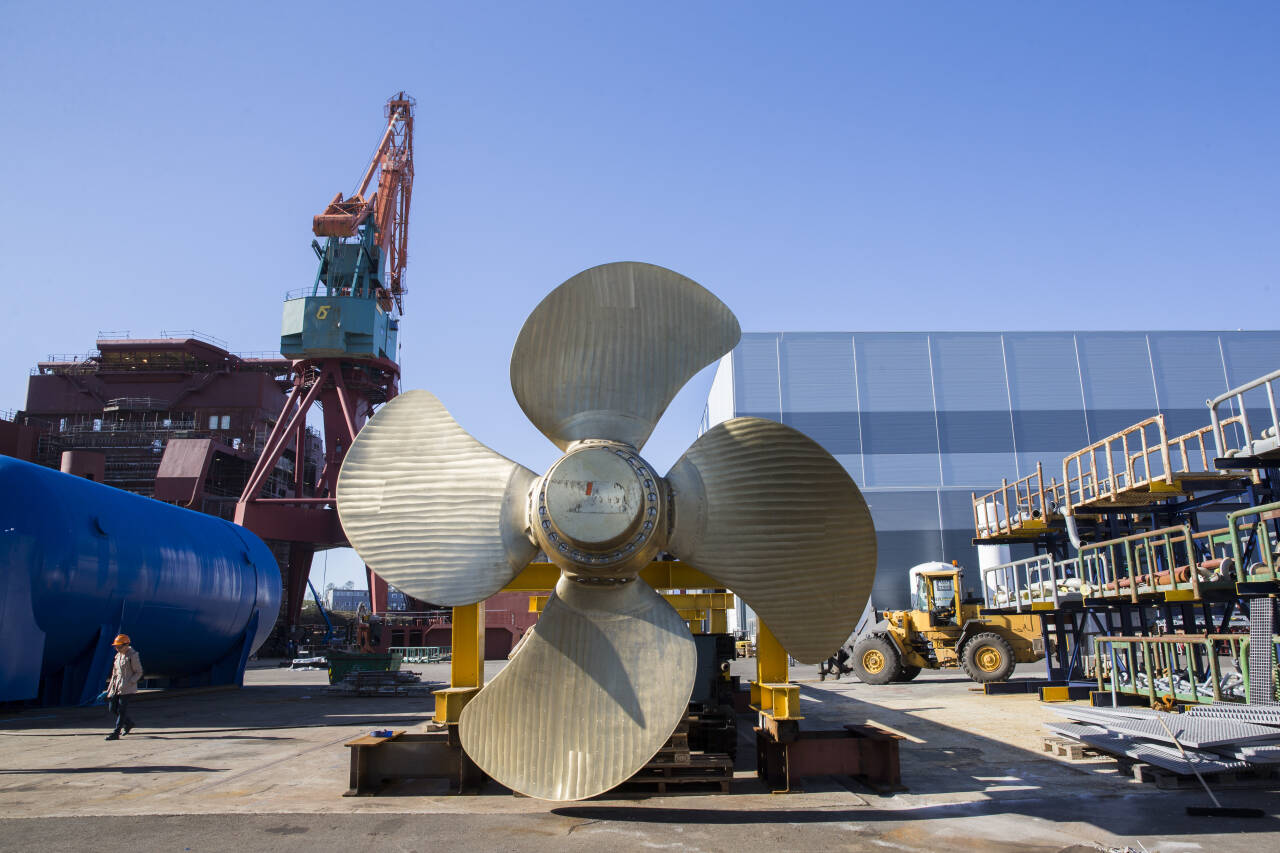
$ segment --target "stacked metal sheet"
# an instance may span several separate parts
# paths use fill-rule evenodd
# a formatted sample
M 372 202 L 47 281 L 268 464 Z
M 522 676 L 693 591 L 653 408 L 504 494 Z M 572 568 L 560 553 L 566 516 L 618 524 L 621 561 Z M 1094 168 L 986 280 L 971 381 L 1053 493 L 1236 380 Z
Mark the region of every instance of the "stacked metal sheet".
M 1180 774 L 1224 772 L 1250 768 L 1269 769 L 1280 762 L 1280 708 L 1216 704 L 1195 708 L 1182 715 L 1143 708 L 1103 708 L 1059 706 L 1052 710 L 1071 722 L 1044 724 L 1055 733 L 1085 743 L 1101 751 L 1133 758 Z
M 1267 706 L 1245 705 L 1222 703 L 1215 703 L 1210 705 L 1196 706 L 1188 709 L 1185 714 L 1190 717 L 1238 720 L 1280 729 L 1280 706 L 1271 705 Z

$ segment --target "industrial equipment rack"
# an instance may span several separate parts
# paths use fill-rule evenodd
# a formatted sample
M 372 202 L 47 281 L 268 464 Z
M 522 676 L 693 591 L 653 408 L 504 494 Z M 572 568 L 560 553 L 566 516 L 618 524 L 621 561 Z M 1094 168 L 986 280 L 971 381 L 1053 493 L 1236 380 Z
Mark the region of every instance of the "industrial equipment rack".
M 1046 686 L 1080 689 L 1096 684 L 1098 701 L 1111 702 L 1113 693 L 1152 694 L 1158 679 L 1149 676 L 1142 691 L 1135 676 L 1118 686 L 1115 675 L 1162 671 L 1169 686 L 1161 695 L 1180 702 L 1223 700 L 1216 650 L 1229 645 L 1239 658 L 1242 645 L 1226 639 L 1234 618 L 1257 612 L 1272 616 L 1280 582 L 1280 451 L 1276 394 L 1279 370 L 1209 400 L 1210 425 L 1170 438 L 1162 413 L 1151 416 L 1063 458 L 1061 479 L 1046 480 L 1041 464 L 1031 475 L 973 498 L 974 545 L 1031 545 L 1035 555 L 980 569 L 985 608 L 993 612 L 1039 613 L 1046 650 Z M 1253 684 L 1250 694 L 1273 700 L 1269 666 L 1265 685 Z M 1275 649 L 1269 628 L 1263 643 Z M 1215 683 L 1195 686 L 1208 675 Z M 1251 422 L 1245 402 L 1255 411 Z

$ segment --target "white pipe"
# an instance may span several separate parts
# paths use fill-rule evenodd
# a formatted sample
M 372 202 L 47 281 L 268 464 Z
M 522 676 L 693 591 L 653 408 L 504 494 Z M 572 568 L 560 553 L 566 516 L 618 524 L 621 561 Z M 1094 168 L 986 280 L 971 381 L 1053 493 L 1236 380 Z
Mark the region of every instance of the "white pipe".
M 1059 510 L 1065 521 L 1066 529 L 1072 545 L 1078 553 L 1082 546 L 1074 516 L 1068 507 L 1064 507 Z

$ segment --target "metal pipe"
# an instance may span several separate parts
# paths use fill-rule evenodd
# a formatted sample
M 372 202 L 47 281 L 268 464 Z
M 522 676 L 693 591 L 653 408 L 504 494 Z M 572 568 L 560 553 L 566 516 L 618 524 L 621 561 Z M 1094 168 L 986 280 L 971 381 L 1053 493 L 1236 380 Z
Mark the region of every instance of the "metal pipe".
M 1075 518 L 1069 506 L 1060 508 L 1059 512 L 1064 519 L 1067 531 L 1071 544 L 1078 552 L 1081 547 L 1081 543 Z

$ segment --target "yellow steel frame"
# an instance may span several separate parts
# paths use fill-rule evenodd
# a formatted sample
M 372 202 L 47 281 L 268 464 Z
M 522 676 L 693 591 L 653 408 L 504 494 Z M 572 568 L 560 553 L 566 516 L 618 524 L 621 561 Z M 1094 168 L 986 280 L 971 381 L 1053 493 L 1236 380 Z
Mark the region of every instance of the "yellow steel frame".
M 708 593 L 665 593 L 664 596 L 690 625 L 692 633 L 728 633 L 727 611 L 734 606 L 733 594 L 726 592 Z M 723 588 L 719 581 L 680 561 L 653 561 L 640 572 L 640 577 L 656 590 L 700 588 Z M 541 592 L 553 590 L 560 577 L 560 569 L 551 562 L 530 563 L 504 588 L 503 592 Z M 535 596 L 530 599 L 529 612 L 541 612 L 548 596 Z M 709 623 L 706 631 L 701 630 L 704 621 Z
M 757 678 L 750 682 L 750 704 L 753 709 L 776 720 L 798 720 L 804 718 L 800 713 L 799 686 L 789 682 L 789 656 L 777 639 L 763 622 L 759 622 L 759 631 L 757 641 Z
M 723 589 L 723 584 L 689 565 L 678 561 L 653 561 L 640 572 L 640 577 L 656 590 L 700 588 Z M 547 592 L 553 590 L 560 577 L 560 568 L 549 562 L 536 562 L 530 564 L 504 587 L 503 592 Z
M 663 593 L 663 596 L 688 624 L 693 634 L 711 633 L 728 633 L 727 611 L 735 605 L 733 593 L 723 592 L 713 593 Z M 532 595 L 529 601 L 529 613 L 541 613 L 545 607 L 550 595 Z M 709 629 L 705 632 L 702 627 L 705 622 L 709 622 Z
M 484 650 L 485 618 L 484 601 L 475 604 L 453 608 L 452 625 L 453 642 L 450 687 L 434 692 L 436 703 L 434 718 L 437 723 L 456 725 L 465 706 L 484 685 Z M 735 602 L 731 592 L 674 593 L 664 595 L 690 624 L 694 633 L 700 633 L 703 620 L 709 621 L 711 633 L 727 633 L 727 611 Z M 656 590 L 723 588 L 722 584 L 688 564 L 677 561 L 653 561 L 640 572 L 640 577 Z M 549 562 L 536 562 L 528 565 L 504 588 L 504 592 L 548 592 L 554 589 L 560 577 L 560 568 Z M 537 595 L 530 598 L 530 612 L 541 612 L 549 596 Z M 783 678 L 785 682 L 786 657 L 783 651 Z
M 452 608 L 452 638 L 453 642 L 450 677 L 450 687 L 434 692 L 436 702 L 434 718 L 436 722 L 451 725 L 457 724 L 464 707 L 478 692 L 484 683 L 485 602 Z

